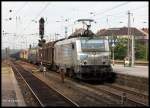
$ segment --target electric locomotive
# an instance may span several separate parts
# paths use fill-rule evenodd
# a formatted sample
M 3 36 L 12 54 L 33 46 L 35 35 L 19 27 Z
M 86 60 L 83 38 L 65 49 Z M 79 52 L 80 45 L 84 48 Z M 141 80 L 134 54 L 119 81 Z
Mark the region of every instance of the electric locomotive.
M 80 36 L 71 36 L 67 39 L 65 39 L 61 41 L 56 42 L 54 45 L 54 64 L 59 70 L 63 69 L 64 72 L 70 76 L 74 76 L 80 79 L 87 80 L 100 80 L 109 76 L 112 72 L 112 70 L 110 60 L 110 54 L 108 41 L 107 39 L 103 39 L 99 37 L 92 33 L 88 34 L 84 33 L 88 31 L 84 30 L 83 33 L 80 34 Z

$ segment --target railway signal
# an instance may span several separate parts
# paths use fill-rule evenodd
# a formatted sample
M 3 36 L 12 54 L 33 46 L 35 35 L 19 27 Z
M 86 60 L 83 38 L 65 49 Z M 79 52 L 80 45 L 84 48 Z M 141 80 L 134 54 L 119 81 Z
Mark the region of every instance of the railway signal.
M 43 45 L 46 41 L 45 39 L 41 39 L 41 41 L 40 39 L 38 44 L 41 48 Z
M 39 21 L 39 33 L 41 40 L 39 40 L 38 46 L 42 47 L 43 45 L 46 41 L 44 38 L 43 40 L 44 36 L 44 25 L 45 21 L 44 18 L 41 18 Z
M 44 22 L 45 24 L 44 18 L 41 18 L 39 21 L 39 34 L 41 37 L 41 39 L 43 39 L 44 31 Z

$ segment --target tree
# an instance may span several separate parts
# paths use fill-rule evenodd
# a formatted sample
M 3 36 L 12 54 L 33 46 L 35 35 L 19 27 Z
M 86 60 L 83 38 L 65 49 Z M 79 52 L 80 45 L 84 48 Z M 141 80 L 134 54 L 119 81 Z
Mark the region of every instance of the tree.
M 118 38 L 114 48 L 114 55 L 115 59 L 123 60 L 127 55 L 127 45 L 128 39 L 126 38 Z M 146 60 L 146 45 L 143 43 L 139 41 L 135 40 L 135 60 Z M 112 47 L 110 47 L 111 53 L 113 51 Z M 112 56 L 112 53 L 111 54 Z
M 135 58 L 138 60 L 146 60 L 146 55 L 145 57 L 146 51 L 146 45 L 138 41 L 135 41 Z
M 115 59 L 123 60 L 126 56 L 127 52 L 127 39 L 125 38 L 118 38 L 114 48 L 114 55 Z M 112 52 L 112 47 L 110 48 L 111 50 Z M 111 54 L 112 54 L 112 53 L 111 52 Z

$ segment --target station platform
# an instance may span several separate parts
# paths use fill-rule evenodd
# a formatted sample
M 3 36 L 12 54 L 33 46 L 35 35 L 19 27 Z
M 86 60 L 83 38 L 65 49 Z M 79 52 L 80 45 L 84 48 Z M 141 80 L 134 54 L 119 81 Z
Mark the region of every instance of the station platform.
M 136 66 L 136 65 L 132 67 L 124 67 L 124 65 L 113 64 L 115 65 L 113 66 L 112 64 L 113 71 L 117 73 L 129 75 L 134 76 L 143 77 L 148 78 L 149 77 L 149 73 L 148 66 Z
M 17 81 L 15 77 L 11 67 L 7 65 L 2 63 L 1 71 L 2 83 L 2 107 L 13 107 L 22 106 L 26 106 L 23 96 L 20 89 Z

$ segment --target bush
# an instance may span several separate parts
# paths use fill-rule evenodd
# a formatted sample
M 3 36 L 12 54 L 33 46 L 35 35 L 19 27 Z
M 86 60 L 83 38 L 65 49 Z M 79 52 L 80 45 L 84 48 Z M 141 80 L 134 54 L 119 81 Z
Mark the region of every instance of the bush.
M 135 41 L 135 58 L 138 60 L 146 60 L 146 52 L 147 54 L 146 49 L 146 45 L 137 41 Z

